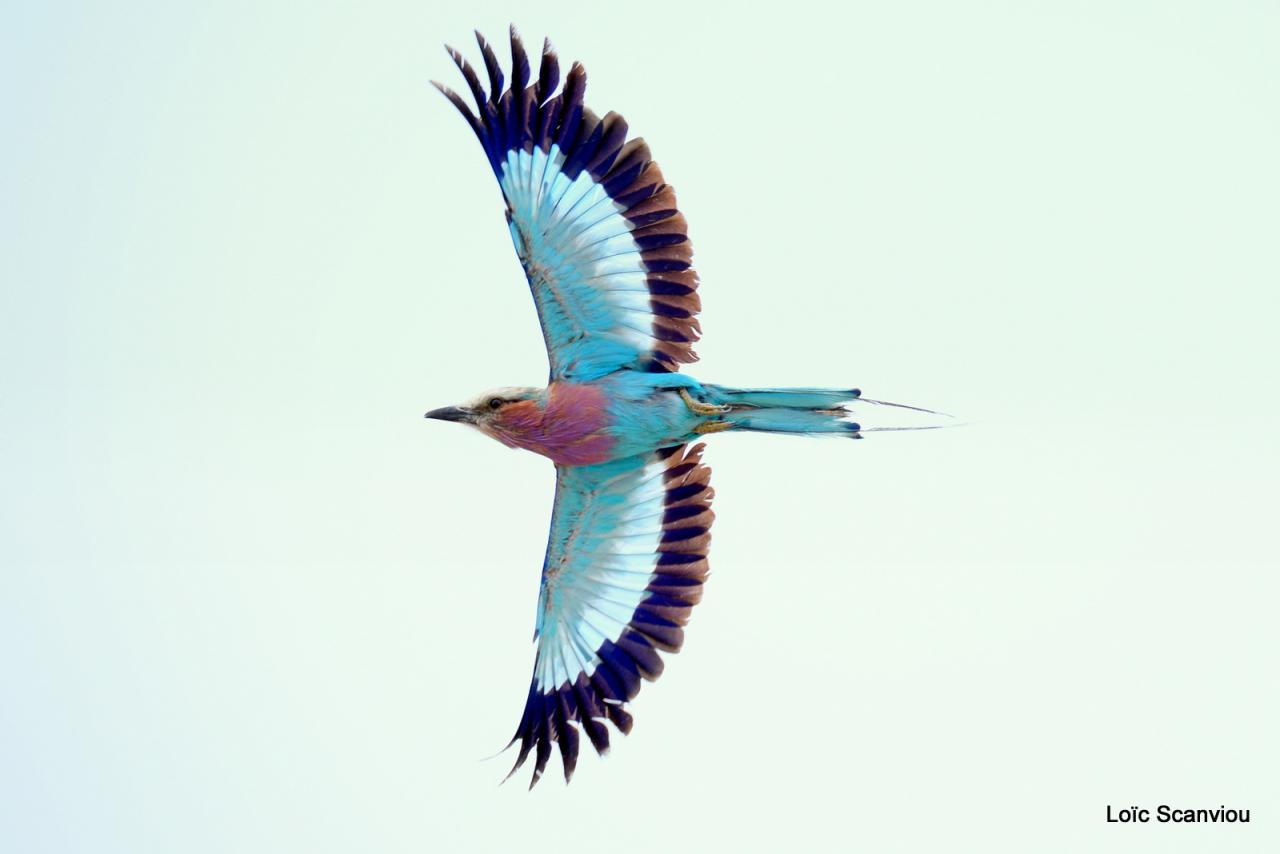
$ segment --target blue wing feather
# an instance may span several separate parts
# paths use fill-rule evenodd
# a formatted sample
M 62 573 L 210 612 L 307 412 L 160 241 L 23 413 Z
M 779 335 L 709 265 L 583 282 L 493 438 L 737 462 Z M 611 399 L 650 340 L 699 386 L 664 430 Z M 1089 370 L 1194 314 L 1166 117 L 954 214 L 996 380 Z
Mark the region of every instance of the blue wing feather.
M 601 119 L 583 106 L 586 74 L 575 62 L 559 94 L 553 92 L 559 81 L 558 59 L 545 43 L 537 81 L 530 83 L 530 65 L 520 39 L 512 29 L 512 87 L 503 91 L 503 72 L 491 46 L 477 33 L 491 88 L 486 96 L 478 73 L 456 51 L 449 49 L 476 103 L 476 114 L 448 87 L 439 87 L 469 122 L 485 150 L 506 200 L 509 228 L 532 291 L 547 347 L 552 379 L 590 380 L 622 368 L 667 373 L 696 358 L 691 345 L 699 338 L 697 282 L 685 221 L 678 211 L 674 195 L 641 139 L 627 140 L 628 124 L 614 112 Z
M 634 697 L 642 679 L 655 679 L 664 666 L 656 651 L 676 652 L 683 644 L 683 631 L 707 573 L 706 556 L 712 519 L 710 470 L 701 463 L 702 446 L 680 446 L 596 466 L 558 467 L 556 500 L 542 576 L 536 624 L 537 651 L 528 701 L 512 743 L 522 742 L 512 774 L 537 750 L 533 784 L 541 778 L 552 742 L 560 745 L 566 780 L 572 775 L 579 746 L 575 726 L 581 726 L 598 752 L 607 752 L 610 737 L 601 721 L 608 719 L 625 734 L 632 722 L 622 705 Z M 673 523 L 668 519 L 676 510 L 683 521 Z

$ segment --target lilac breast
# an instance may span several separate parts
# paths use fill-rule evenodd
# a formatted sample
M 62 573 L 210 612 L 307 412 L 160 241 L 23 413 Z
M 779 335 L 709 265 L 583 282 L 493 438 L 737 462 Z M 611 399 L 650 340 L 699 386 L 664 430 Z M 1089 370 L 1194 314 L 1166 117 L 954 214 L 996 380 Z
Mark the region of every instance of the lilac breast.
M 509 405 L 503 410 L 500 428 L 508 444 L 527 449 L 548 457 L 560 465 L 593 465 L 611 460 L 614 440 L 607 430 L 610 423 L 607 396 L 599 386 L 559 382 L 549 385 L 544 401 L 523 401 Z

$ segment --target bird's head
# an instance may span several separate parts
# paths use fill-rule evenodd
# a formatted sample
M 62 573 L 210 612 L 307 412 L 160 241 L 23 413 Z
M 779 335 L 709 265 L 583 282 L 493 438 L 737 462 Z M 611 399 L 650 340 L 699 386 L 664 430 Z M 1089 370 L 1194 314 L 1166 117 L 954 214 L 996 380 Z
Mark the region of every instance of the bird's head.
M 460 405 L 437 408 L 425 413 L 425 418 L 467 424 L 507 444 L 515 444 L 510 440 L 519 433 L 524 423 L 537 415 L 543 390 L 531 387 L 504 387 L 487 391 Z

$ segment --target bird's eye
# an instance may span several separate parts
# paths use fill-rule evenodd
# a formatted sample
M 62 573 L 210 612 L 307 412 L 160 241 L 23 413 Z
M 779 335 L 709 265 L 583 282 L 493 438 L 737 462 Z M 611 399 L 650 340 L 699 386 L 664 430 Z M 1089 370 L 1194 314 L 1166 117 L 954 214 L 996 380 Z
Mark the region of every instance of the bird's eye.
M 503 399 L 497 397 L 493 397 L 488 401 L 488 405 L 491 410 L 496 410 L 500 408 L 503 404 Z

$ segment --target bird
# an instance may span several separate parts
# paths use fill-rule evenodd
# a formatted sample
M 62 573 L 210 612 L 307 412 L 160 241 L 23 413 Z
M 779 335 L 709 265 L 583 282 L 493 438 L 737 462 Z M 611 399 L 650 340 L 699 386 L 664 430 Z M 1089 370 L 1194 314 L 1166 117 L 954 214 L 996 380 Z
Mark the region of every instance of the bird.
M 714 496 L 701 438 L 718 433 L 752 432 L 861 438 L 864 431 L 852 417 L 852 402 L 897 405 L 863 399 L 859 388 L 744 388 L 701 382 L 680 369 L 698 359 L 692 345 L 701 337 L 699 285 L 685 218 L 648 146 L 615 111 L 601 117 L 585 105 L 586 71 L 575 61 L 561 84 L 558 54 L 545 39 L 536 79 L 520 35 L 510 28 L 510 83 L 492 45 L 476 31 L 485 77 L 458 51 L 445 45 L 474 100 L 474 108 L 450 87 L 431 81 L 464 117 L 482 146 L 502 192 L 508 229 L 530 288 L 546 346 L 550 372 L 546 387 L 501 387 L 426 413 L 425 418 L 467 425 L 507 446 L 531 451 L 551 459 L 556 471 L 555 495 L 537 605 L 533 675 L 520 721 L 507 748 L 521 744 L 507 780 L 534 755 L 531 789 L 542 777 L 557 746 L 567 784 L 576 768 L 583 733 L 600 756 L 610 749 L 610 727 L 629 735 L 634 721 L 626 704 L 665 669 L 662 655 L 680 651 L 691 612 L 703 596 Z

